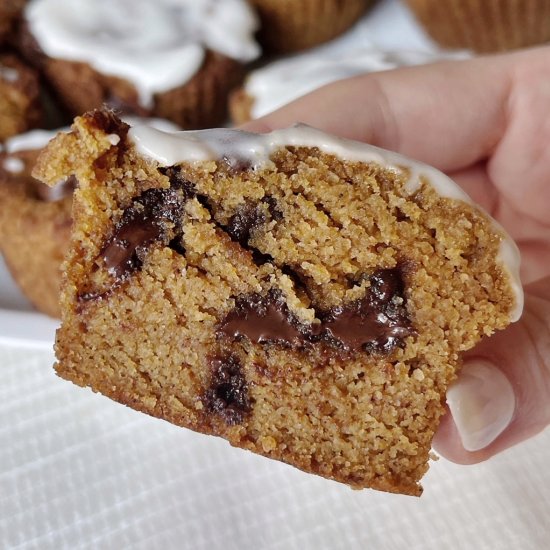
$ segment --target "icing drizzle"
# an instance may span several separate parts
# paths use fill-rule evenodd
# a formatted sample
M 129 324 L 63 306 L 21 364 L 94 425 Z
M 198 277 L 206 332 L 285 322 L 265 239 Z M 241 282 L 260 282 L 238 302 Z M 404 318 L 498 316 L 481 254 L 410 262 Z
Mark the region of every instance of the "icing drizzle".
M 252 38 L 257 26 L 257 18 L 243 0 L 43 0 L 32 0 L 26 8 L 25 16 L 32 34 L 48 57 L 88 63 L 99 72 L 127 79 L 136 87 L 141 105 L 151 107 L 154 94 L 170 90 L 186 83 L 202 65 L 206 48 L 243 62 L 250 61 L 259 55 L 259 48 Z
M 231 129 L 215 129 L 166 133 L 151 127 L 135 126 L 131 128 L 128 135 L 139 153 L 157 162 L 162 166 L 170 166 L 184 162 L 196 162 L 228 158 L 256 169 L 266 165 L 275 151 L 286 146 L 314 147 L 345 160 L 378 164 L 407 177 L 406 190 L 412 194 L 424 183 L 429 184 L 440 196 L 473 204 L 468 195 L 450 178 L 435 168 L 395 153 L 367 144 L 330 135 L 306 125 L 300 124 L 289 128 L 276 130 L 266 134 L 257 134 Z M 511 320 L 516 322 L 522 314 L 524 297 L 519 274 L 520 256 L 516 244 L 500 225 L 487 214 L 494 226 L 502 236 L 499 258 L 509 275 L 511 286 L 516 298 L 515 308 L 511 313 Z

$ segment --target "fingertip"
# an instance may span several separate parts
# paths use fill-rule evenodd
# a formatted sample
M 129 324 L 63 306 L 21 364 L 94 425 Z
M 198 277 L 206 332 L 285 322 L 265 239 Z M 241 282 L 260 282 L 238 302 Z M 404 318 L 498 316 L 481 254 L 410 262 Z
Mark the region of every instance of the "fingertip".
M 454 463 L 462 465 L 470 465 L 485 461 L 492 456 L 484 450 L 472 452 L 465 449 L 463 445 L 457 428 L 450 411 L 447 406 L 447 412 L 443 417 L 432 443 L 433 448 L 437 454 Z
M 502 442 L 498 440 L 512 422 L 516 407 L 516 399 L 512 385 L 504 373 L 496 366 L 486 359 L 476 357 L 467 360 L 457 380 L 447 390 L 447 413 L 444 417 L 434 443 L 434 448 L 449 460 L 462 464 L 471 464 L 485 460 L 497 452 Z

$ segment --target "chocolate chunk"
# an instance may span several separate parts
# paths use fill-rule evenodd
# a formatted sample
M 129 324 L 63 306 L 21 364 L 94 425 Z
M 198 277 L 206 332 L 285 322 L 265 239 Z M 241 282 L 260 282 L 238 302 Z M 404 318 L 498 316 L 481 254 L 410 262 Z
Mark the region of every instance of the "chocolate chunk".
M 388 353 L 402 344 L 405 338 L 414 333 L 405 306 L 404 291 L 401 270 L 396 268 L 375 271 L 369 278 L 371 285 L 364 298 L 342 307 L 336 308 L 330 311 L 324 316 L 323 325 L 325 337 L 333 338 L 348 349 Z
M 227 357 L 214 357 L 210 361 L 212 371 L 209 389 L 204 394 L 203 401 L 207 411 L 219 415 L 229 425 L 241 424 L 246 415 L 251 409 L 251 402 L 248 393 L 248 386 L 238 359 L 232 355 Z
M 225 229 L 232 239 L 244 245 L 247 244 L 253 230 L 263 223 L 265 222 L 265 214 L 259 207 L 249 204 L 244 204 L 239 207 L 229 221 Z
M 118 227 L 115 234 L 110 240 L 102 252 L 105 265 L 111 274 L 119 279 L 125 277 L 132 271 L 142 266 L 143 260 L 144 248 L 145 248 L 160 237 L 162 233 L 162 229 L 157 220 L 137 217 L 135 219 L 129 220 Z
M 183 246 L 181 235 L 178 235 L 170 241 L 168 245 L 169 247 L 177 253 L 183 256 L 185 256 L 186 252 L 184 245 Z
M 182 173 L 180 167 L 174 166 L 158 168 L 160 172 L 168 177 L 170 182 L 170 187 L 173 189 L 177 189 L 182 190 L 186 199 L 194 198 L 197 194 L 196 188 L 193 183 L 186 178 Z
M 124 279 L 132 272 L 141 267 L 148 248 L 153 242 L 167 238 L 169 233 L 169 225 L 177 225 L 182 215 L 184 200 L 182 194 L 173 189 L 149 189 L 133 201 L 132 205 L 124 211 L 122 217 L 115 227 L 114 233 L 103 248 L 101 254 L 105 266 L 111 275 L 119 279 Z M 170 235 L 172 240 L 174 236 Z
M 396 268 L 375 271 L 369 278 L 371 285 L 364 298 L 343 306 L 331 309 L 327 312 L 317 313 L 322 323 L 308 326 L 299 323 L 291 314 L 281 295 L 272 291 L 265 297 L 255 294 L 239 299 L 234 310 L 228 314 L 219 326 L 218 332 L 234 339 L 245 337 L 255 343 L 274 342 L 288 346 L 301 347 L 321 342 L 347 350 L 389 353 L 404 343 L 404 339 L 414 333 L 406 308 L 401 270 Z
M 258 343 L 277 342 L 288 345 L 300 342 L 304 338 L 290 318 L 290 313 L 280 293 L 270 292 L 266 297 L 258 294 L 252 294 L 237 301 L 236 308 L 224 319 L 219 328 L 219 332 L 235 339 L 246 337 L 253 342 Z
M 267 204 L 269 213 L 272 219 L 276 221 L 280 221 L 283 219 L 283 215 L 282 211 L 278 207 L 277 202 L 275 198 L 271 196 L 265 196 L 261 201 Z

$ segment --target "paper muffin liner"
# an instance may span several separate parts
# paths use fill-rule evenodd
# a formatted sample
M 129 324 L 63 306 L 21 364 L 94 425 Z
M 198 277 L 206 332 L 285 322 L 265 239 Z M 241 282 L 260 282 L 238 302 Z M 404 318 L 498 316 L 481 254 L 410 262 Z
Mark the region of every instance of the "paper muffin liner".
M 441 45 L 450 48 L 466 48 L 481 52 L 492 52 L 508 50 L 539 44 L 550 40 L 550 2 L 546 0 L 406 0 L 411 9 L 430 36 Z
M 354 22 L 358 20 L 373 0 L 296 0 L 248 0 L 257 9 L 262 23 L 259 39 L 266 51 L 282 53 L 292 52 L 308 48 L 332 39 L 347 30 Z

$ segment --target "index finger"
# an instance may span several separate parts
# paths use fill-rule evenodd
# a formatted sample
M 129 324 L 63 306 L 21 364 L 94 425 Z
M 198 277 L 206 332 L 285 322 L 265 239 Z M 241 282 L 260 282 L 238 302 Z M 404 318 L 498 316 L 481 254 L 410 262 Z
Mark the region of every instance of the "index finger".
M 330 84 L 258 120 L 244 125 L 245 129 L 262 132 L 302 122 L 340 136 L 366 142 L 410 156 L 448 172 L 462 169 L 488 157 L 496 146 L 504 131 L 507 121 L 507 112 L 516 66 L 521 63 L 541 63 L 548 54 L 548 47 L 504 55 L 483 57 L 464 61 L 449 61 L 360 76 Z

